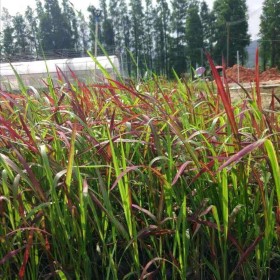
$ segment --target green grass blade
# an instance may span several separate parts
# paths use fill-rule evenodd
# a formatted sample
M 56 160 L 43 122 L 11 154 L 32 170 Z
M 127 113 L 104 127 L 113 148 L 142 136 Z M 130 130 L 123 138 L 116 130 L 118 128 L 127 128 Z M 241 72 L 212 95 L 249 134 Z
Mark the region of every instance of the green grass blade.
M 277 154 L 274 147 L 273 143 L 268 139 L 266 139 L 264 143 L 265 148 L 267 152 L 270 163 L 272 170 L 274 180 L 275 184 L 276 193 L 278 202 L 278 208 L 280 208 L 280 172 L 279 163 L 277 158 Z

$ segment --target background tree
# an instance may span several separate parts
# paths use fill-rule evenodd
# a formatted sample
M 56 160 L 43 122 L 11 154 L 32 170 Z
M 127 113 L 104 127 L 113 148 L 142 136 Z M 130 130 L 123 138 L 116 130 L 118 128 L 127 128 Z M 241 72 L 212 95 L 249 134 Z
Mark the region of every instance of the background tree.
M 9 12 L 6 8 L 3 8 L 1 19 L 3 23 L 2 37 L 1 52 L 1 56 L 3 56 L 2 60 L 7 61 L 11 61 L 13 57 L 16 52 L 14 44 L 14 38 L 13 34 L 14 30 L 12 23 L 12 17 Z
M 38 58 L 39 45 L 38 36 L 38 26 L 37 17 L 34 10 L 29 6 L 28 6 L 25 12 L 25 16 L 27 24 L 26 26 L 28 35 L 29 46 L 28 44 L 29 49 L 28 52 L 34 56 L 36 58 Z
M 114 52 L 114 44 L 115 46 L 114 39 L 114 33 L 112 21 L 108 16 L 107 5 L 106 0 L 100 0 L 100 6 L 102 11 L 101 18 L 101 27 L 99 39 L 102 44 L 109 54 L 115 53 Z
M 13 24 L 13 28 L 14 32 L 13 31 L 14 41 L 14 45 L 16 54 L 18 55 L 20 59 L 25 59 L 24 57 L 27 51 L 28 43 L 29 43 L 28 40 L 29 35 L 27 31 L 27 28 L 26 23 L 23 17 L 23 16 L 18 13 L 18 14 L 15 15 L 12 20 Z
M 121 35 L 122 31 L 121 26 L 121 16 L 120 12 L 119 1 L 115 0 L 109 0 L 109 17 L 110 17 L 113 29 L 114 40 L 116 49 L 118 52 L 121 47 Z
M 174 68 L 177 73 L 181 73 L 186 72 L 187 68 L 186 51 L 187 46 L 186 37 L 186 21 L 188 6 L 188 0 L 175 0 L 170 2 L 172 6 L 171 25 L 172 38 L 171 43 L 171 58 L 170 56 L 171 63 L 171 67 Z
M 145 60 L 146 67 L 152 71 L 153 71 L 154 64 L 153 66 L 154 53 L 153 40 L 154 26 L 154 22 L 153 11 L 154 9 L 152 5 L 152 0 L 145 0 L 144 19 L 144 36 L 143 49 Z
M 50 52 L 52 57 L 54 53 L 55 54 L 61 56 L 69 56 L 69 50 L 73 50 L 75 44 L 73 39 L 73 35 L 71 31 L 71 26 L 69 26 L 65 16 L 62 12 L 62 10 L 59 4 L 58 0 L 45 0 L 45 5 L 43 10 L 38 0 L 37 7 L 39 22 L 39 33 L 40 43 L 43 50 L 46 55 L 46 51 Z
M 243 64 L 246 58 L 246 47 L 249 43 L 247 16 L 247 9 L 245 0 L 215 0 L 214 9 L 210 11 L 205 0 L 169 0 L 99 0 L 102 13 L 100 18 L 98 39 L 109 54 L 115 54 L 119 57 L 122 70 L 129 74 L 144 73 L 147 68 L 157 73 L 169 76 L 173 69 L 180 74 L 201 63 L 201 48 L 207 49 L 217 63 L 221 63 L 222 56 L 227 57 L 227 48 L 229 52 L 229 67 L 236 62 L 236 54 L 238 50 Z M 44 50 L 45 58 L 76 56 L 84 54 L 91 46 L 94 51 L 96 19 L 96 7 L 88 6 L 89 20 L 88 22 L 81 11 L 76 13 L 72 4 L 67 0 L 36 0 L 36 10 L 34 11 L 29 7 L 23 16 L 19 14 L 13 18 L 7 14 L 3 14 L 6 23 L 1 34 L 1 53 L 11 58 L 17 53 L 31 52 L 38 58 L 42 58 L 40 50 Z M 277 41 L 275 34 L 279 29 L 272 27 L 278 24 L 276 18 L 278 13 L 276 0 L 266 0 L 267 11 L 263 15 L 262 30 L 263 40 Z M 262 50 L 264 65 L 271 63 L 276 66 L 279 60 L 278 47 L 275 43 L 263 45 Z M 229 49 L 226 43 L 229 37 Z M 265 15 L 273 12 L 273 16 Z M 134 61 L 138 62 L 137 69 Z M 103 54 L 99 50 L 98 55 Z
M 121 62 L 122 70 L 130 76 L 132 67 L 131 59 L 129 51 L 131 47 L 131 22 L 130 18 L 128 14 L 128 8 L 126 2 L 126 0 L 118 0 L 119 6 L 120 17 L 121 29 L 120 33 L 121 35 L 121 47 L 122 45 L 120 52 L 121 58 Z
M 199 5 L 197 1 L 193 1 L 189 6 L 186 21 L 186 28 L 187 48 L 187 52 L 191 66 L 195 68 L 199 65 L 203 65 L 203 30 L 201 20 L 199 14 Z
M 144 72 L 145 70 L 144 57 L 144 49 L 143 42 L 145 41 L 144 34 L 144 17 L 143 8 L 141 0 L 130 0 L 131 16 L 131 43 L 130 45 L 132 53 L 136 61 L 138 62 L 137 68 L 139 69 L 136 69 Z
M 129 54 L 126 52 L 129 48 L 130 35 L 129 31 L 130 27 L 130 22 L 128 18 L 127 4 L 125 0 L 109 0 L 109 10 L 110 18 L 112 22 L 114 37 L 115 50 L 115 54 L 120 58 L 120 62 L 121 66 L 123 72 L 128 73 L 128 58 Z
M 44 11 L 44 10 L 42 2 L 39 0 L 35 0 L 36 2 L 36 11 L 38 20 L 39 22 L 39 19 L 42 15 L 43 17 Z
M 43 12 L 39 14 L 39 33 L 40 52 L 41 54 L 41 51 L 51 51 L 55 49 L 53 34 L 52 25 L 50 20 L 47 19 L 49 19 L 48 15 L 49 14 L 44 11 Z
M 214 27 L 215 19 L 213 12 L 211 11 L 210 10 L 206 2 L 202 0 L 200 10 L 200 15 L 203 32 L 203 47 L 210 53 L 214 52 L 213 51 L 214 35 L 215 29 L 214 31 L 215 25 Z
M 73 54 L 75 57 L 78 50 L 79 42 L 78 26 L 77 21 L 77 17 L 73 8 L 72 5 L 70 5 L 68 0 L 63 0 L 62 3 L 62 25 L 64 29 L 65 34 L 69 41 L 64 44 L 68 47 L 70 54 L 73 50 Z
M 155 41 L 155 69 L 157 73 L 165 75 L 169 75 L 170 70 L 169 67 L 169 58 L 170 36 L 170 10 L 168 4 L 166 0 L 158 0 L 156 7 L 154 11 L 154 32 L 153 36 Z
M 215 25 L 215 43 L 214 54 L 217 62 L 221 64 L 222 56 L 227 57 L 227 50 L 228 52 L 228 58 L 227 65 L 231 66 L 237 62 L 237 51 L 239 51 L 240 56 L 242 64 L 244 64 L 247 57 L 246 47 L 250 42 L 250 37 L 248 33 L 248 21 L 247 11 L 246 0 L 215 0 L 213 8 L 214 15 L 216 20 Z M 229 38 L 229 48 L 227 48 L 227 41 Z
M 87 50 L 89 49 L 89 41 L 90 41 L 88 24 L 86 21 L 84 14 L 83 15 L 82 11 L 78 11 L 77 16 L 77 27 L 79 36 L 78 39 L 78 47 L 77 47 L 80 51 L 82 55 L 85 55 Z
M 265 0 L 263 4 L 263 8 L 261 18 L 260 28 L 261 42 L 261 53 L 263 64 L 263 69 L 267 66 L 275 67 L 276 66 L 280 67 L 280 47 L 279 42 L 280 36 L 279 38 L 280 30 L 280 20 L 279 16 L 280 10 L 280 2 L 276 0 Z

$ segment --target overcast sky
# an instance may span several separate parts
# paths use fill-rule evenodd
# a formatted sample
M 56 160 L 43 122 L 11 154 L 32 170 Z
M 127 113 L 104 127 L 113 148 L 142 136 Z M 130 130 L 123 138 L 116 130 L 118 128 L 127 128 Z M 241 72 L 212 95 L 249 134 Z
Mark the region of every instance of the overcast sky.
M 256 39 L 259 31 L 259 19 L 261 12 L 262 4 L 264 0 L 247 0 L 247 4 L 249 9 L 249 32 L 252 36 L 252 39 Z M 35 6 L 35 0 L 0 0 L 1 11 L 3 7 L 6 7 L 12 15 L 16 14 L 17 12 L 24 13 L 28 5 L 34 8 Z M 87 7 L 91 4 L 91 5 L 98 6 L 99 0 L 69 0 L 74 6 L 77 10 L 81 10 L 86 11 Z M 215 0 L 206 0 L 206 1 L 211 9 L 214 1 Z

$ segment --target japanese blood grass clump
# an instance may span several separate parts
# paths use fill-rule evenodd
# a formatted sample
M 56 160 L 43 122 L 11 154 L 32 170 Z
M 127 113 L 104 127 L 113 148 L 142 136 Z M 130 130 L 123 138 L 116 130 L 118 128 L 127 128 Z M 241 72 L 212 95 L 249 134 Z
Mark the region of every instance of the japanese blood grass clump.
M 187 84 L 180 81 L 170 82 L 158 77 L 134 88 L 111 80 L 108 84 L 86 86 L 81 83 L 60 88 L 51 87 L 47 93 L 26 91 L 21 96 L 1 91 L 0 132 L 0 170 L 1 174 L 0 197 L 0 279 L 248 279 L 276 279 L 279 274 L 280 193 L 279 170 L 279 113 L 274 109 L 279 100 L 273 94 L 270 110 L 263 110 L 258 85 L 258 75 L 256 71 L 256 87 L 236 104 L 231 104 L 229 94 L 215 71 L 213 63 L 209 58 L 217 86 L 207 83 Z

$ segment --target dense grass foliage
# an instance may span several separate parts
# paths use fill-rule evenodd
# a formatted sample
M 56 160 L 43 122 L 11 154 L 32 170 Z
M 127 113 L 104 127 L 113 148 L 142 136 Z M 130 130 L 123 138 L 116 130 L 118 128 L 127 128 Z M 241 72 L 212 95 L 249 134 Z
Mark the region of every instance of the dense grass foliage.
M 80 83 L 39 91 L 22 88 L 22 94 L 17 94 L 1 91 L 0 116 L 0 279 L 109 279 L 269 279 L 276 279 L 280 272 L 279 240 L 280 228 L 280 178 L 279 165 L 280 153 L 279 124 L 278 97 L 273 95 L 268 109 L 263 108 L 256 72 L 256 86 L 249 92 L 244 92 L 239 102 L 232 104 L 227 86 L 223 86 L 218 75 L 215 71 L 216 85 L 204 82 L 169 82 L 158 77 L 136 86 L 111 81 L 107 84 L 86 86 Z

